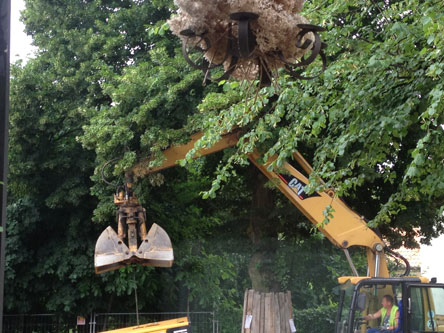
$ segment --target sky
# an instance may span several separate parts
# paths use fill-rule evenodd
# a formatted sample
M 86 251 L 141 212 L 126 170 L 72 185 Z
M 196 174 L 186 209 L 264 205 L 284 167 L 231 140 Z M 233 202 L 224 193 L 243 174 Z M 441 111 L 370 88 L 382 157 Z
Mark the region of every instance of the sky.
M 11 41 L 10 60 L 12 64 L 19 59 L 23 59 L 25 61 L 31 57 L 35 49 L 32 45 L 32 38 L 24 33 L 24 26 L 22 22 L 20 22 L 20 11 L 25 8 L 24 0 L 11 0 Z
M 438 282 L 444 283 L 444 266 L 442 263 L 442 258 L 444 251 L 444 235 L 441 235 L 439 238 L 433 239 L 430 246 L 421 246 L 420 256 L 422 263 L 421 271 L 422 269 L 422 275 L 423 275 L 429 278 L 436 277 L 438 278 Z
M 27 59 L 31 58 L 36 48 L 32 44 L 32 38 L 28 36 L 24 33 L 24 26 L 22 22 L 20 22 L 20 13 L 25 7 L 24 0 L 12 0 L 11 3 L 11 63 L 13 63 L 19 59 L 22 59 L 25 63 Z M 438 281 L 444 282 L 444 265 L 438 264 L 437 258 L 444 253 L 444 234 L 442 236 L 432 241 L 431 246 L 421 246 L 420 256 L 422 263 L 422 274 L 430 278 L 433 277 L 438 277 Z

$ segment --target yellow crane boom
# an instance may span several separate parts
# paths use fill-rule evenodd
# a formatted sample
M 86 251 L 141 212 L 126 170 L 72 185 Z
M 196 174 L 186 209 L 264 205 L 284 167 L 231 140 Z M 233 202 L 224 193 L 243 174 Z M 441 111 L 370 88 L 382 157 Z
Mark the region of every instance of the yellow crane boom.
M 278 173 L 274 171 L 268 171 L 267 166 L 277 157 L 272 157 L 265 165 L 258 162 L 261 156 L 257 149 L 249 155 L 249 160 L 268 178 L 277 182 L 279 190 L 317 227 L 335 246 L 345 250 L 352 246 L 364 246 L 367 250 L 367 257 L 370 276 L 389 277 L 387 265 L 383 252 L 384 248 L 384 242 L 367 224 L 364 219 L 348 207 L 342 200 L 338 198 L 332 190 L 307 195 L 304 189 L 308 183 L 308 179 L 301 171 L 311 174 L 312 168 L 299 152 L 294 153 L 294 159 L 302 170 L 300 171 L 289 163 L 284 164 L 285 173 Z M 138 178 L 171 167 L 176 166 L 179 161 L 185 158 L 186 154 L 193 148 L 196 141 L 202 137 L 202 133 L 194 134 L 188 143 L 171 147 L 163 151 L 164 159 L 162 165 L 152 168 L 147 167 L 149 160 L 140 161 L 131 171 Z M 196 156 L 204 156 L 236 145 L 239 139 L 240 129 L 221 137 L 221 139 L 210 148 L 197 150 Z M 332 206 L 333 215 L 328 224 L 323 224 L 324 218 L 323 212 L 327 206 Z

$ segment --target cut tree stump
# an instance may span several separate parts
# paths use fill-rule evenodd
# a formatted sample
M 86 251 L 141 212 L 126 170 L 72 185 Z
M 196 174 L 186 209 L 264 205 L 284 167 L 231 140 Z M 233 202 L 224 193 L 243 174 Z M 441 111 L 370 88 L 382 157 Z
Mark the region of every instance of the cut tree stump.
M 251 289 L 245 291 L 243 312 L 242 333 L 292 333 L 296 332 L 293 317 L 292 305 L 290 292 L 268 293 L 263 293 Z

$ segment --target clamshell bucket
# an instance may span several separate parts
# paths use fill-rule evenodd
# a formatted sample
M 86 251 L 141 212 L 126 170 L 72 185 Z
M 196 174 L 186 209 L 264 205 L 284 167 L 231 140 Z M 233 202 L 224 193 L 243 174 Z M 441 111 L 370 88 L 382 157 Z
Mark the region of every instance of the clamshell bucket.
M 173 251 L 170 239 L 167 233 L 157 224 L 153 224 L 150 230 L 144 239 L 137 251 L 130 251 L 127 245 L 120 239 L 115 231 L 111 227 L 107 227 L 98 238 L 95 249 L 95 272 L 99 274 L 120 268 L 130 264 L 139 264 L 147 266 L 164 267 L 171 267 L 173 263 L 174 259 Z
M 139 204 L 137 200 L 134 196 L 120 194 L 115 196 L 114 202 L 119 206 L 118 215 L 118 234 L 110 226 L 105 229 L 97 240 L 95 250 L 95 270 L 97 274 L 102 273 L 120 268 L 130 264 L 139 264 L 147 266 L 162 267 L 171 267 L 174 260 L 172 245 L 168 234 L 158 225 L 154 223 L 147 234 L 146 232 L 145 215 L 145 211 Z M 128 245 L 123 242 L 126 237 L 128 240 Z M 138 241 L 137 233 L 140 237 Z M 127 231 L 128 237 L 125 236 Z

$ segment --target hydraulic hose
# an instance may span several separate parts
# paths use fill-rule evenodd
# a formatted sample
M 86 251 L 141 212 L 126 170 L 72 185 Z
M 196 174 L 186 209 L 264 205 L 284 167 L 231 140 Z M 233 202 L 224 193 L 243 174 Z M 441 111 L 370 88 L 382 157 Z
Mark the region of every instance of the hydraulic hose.
M 405 264 L 405 271 L 401 276 L 401 277 L 408 276 L 410 273 L 411 266 L 408 260 L 400 254 L 392 250 L 388 247 L 384 247 L 386 248 L 384 249 L 386 252 L 394 257 L 401 259 Z

